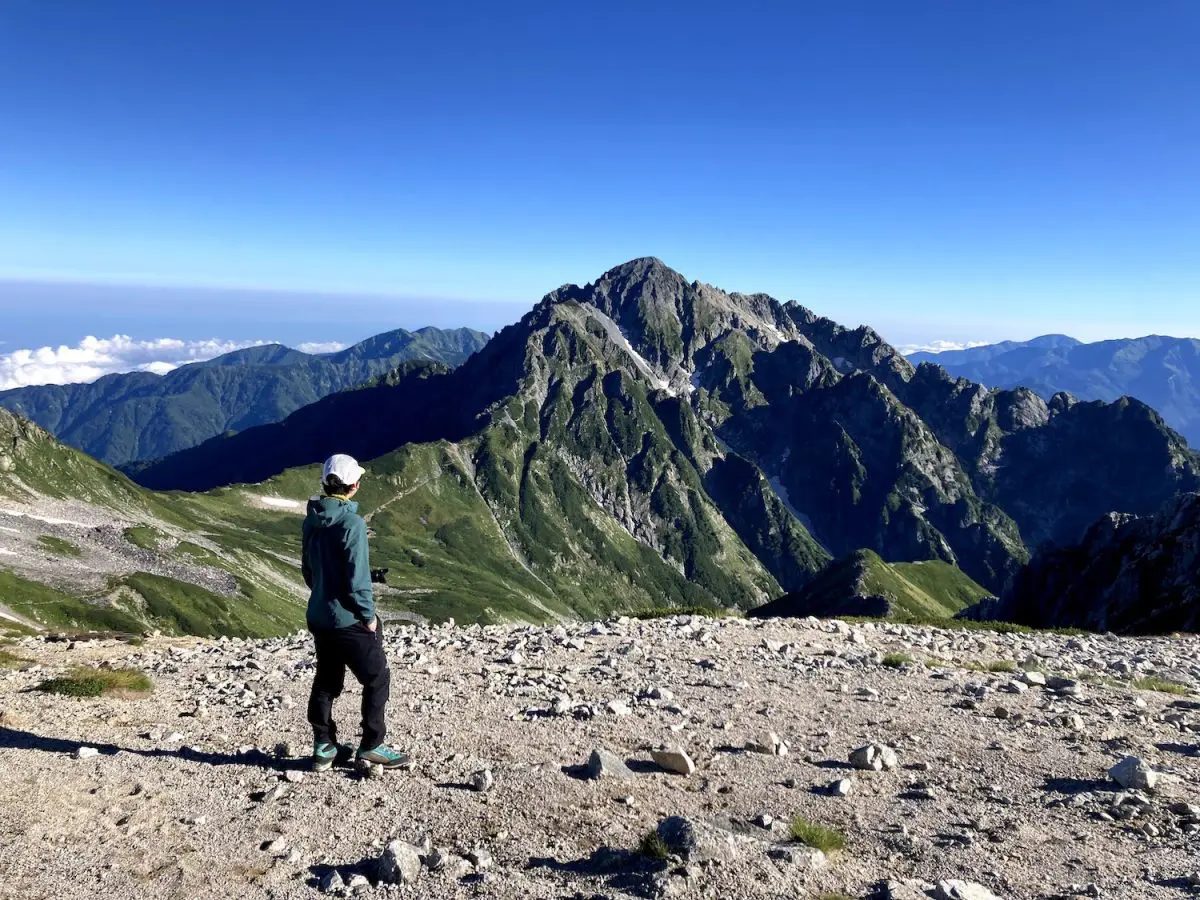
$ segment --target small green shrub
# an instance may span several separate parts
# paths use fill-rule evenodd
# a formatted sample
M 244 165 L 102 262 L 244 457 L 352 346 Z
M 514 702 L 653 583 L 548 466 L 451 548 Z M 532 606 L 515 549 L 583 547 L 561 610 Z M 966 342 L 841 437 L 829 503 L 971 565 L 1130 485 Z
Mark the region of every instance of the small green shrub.
M 670 855 L 670 849 L 657 832 L 652 830 L 643 837 L 639 845 L 639 853 L 649 858 L 657 860 L 666 860 Z
M 151 550 L 158 550 L 163 536 L 156 528 L 148 525 L 136 525 L 124 529 L 123 534 L 127 541 L 140 549 Z
M 1186 696 L 1192 693 L 1191 689 L 1186 685 L 1172 680 L 1154 676 L 1147 676 L 1132 680 L 1132 686 L 1141 690 L 1155 691 L 1180 696 Z
M 29 661 L 28 660 L 3 648 L 0 648 L 0 668 L 18 668 Z
M 846 844 L 845 836 L 835 829 L 815 823 L 798 816 L 792 820 L 790 831 L 792 840 L 827 853 L 843 850 Z
M 911 654 L 900 652 L 892 652 L 884 656 L 882 660 L 882 665 L 889 668 L 898 668 L 915 663 L 916 659 Z
M 78 558 L 82 556 L 82 550 L 72 542 L 56 536 L 43 535 L 38 538 L 39 545 L 51 555 L 66 558 Z
M 1013 673 L 1017 672 L 1018 668 L 1016 663 L 1010 660 L 1006 660 L 976 661 L 972 660 L 964 663 L 962 667 L 971 671 L 992 673 L 996 674 L 1003 673 Z
M 79 697 L 122 696 L 127 697 L 146 694 L 153 690 L 153 683 L 147 675 L 137 669 L 107 669 L 91 667 L 77 667 L 65 675 L 43 681 L 37 687 L 39 691 L 67 696 Z

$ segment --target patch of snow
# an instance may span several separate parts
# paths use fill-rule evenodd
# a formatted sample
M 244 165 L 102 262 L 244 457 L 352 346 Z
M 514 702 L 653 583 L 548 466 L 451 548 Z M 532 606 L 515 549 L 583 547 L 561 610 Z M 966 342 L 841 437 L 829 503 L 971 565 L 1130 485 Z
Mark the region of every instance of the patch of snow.
M 18 529 L 13 528 L 5 526 L 0 526 L 0 531 L 8 532 L 14 534 L 21 534 L 22 532 Z
M 0 548 L 0 555 L 14 556 L 17 555 L 15 552 L 4 548 Z
M 677 392 L 671 388 L 669 381 L 659 376 L 648 362 L 632 345 L 614 321 L 604 313 L 596 309 L 589 307 L 588 312 L 600 321 L 610 339 L 628 353 L 641 373 L 650 380 L 657 389 L 664 391 L 673 396 L 677 396 Z
M 795 507 L 790 499 L 787 489 L 782 483 L 779 477 L 769 477 L 768 483 L 785 507 L 805 528 L 813 539 L 824 549 L 829 550 L 816 534 L 813 524 L 810 518 Z
M 300 508 L 303 505 L 298 501 L 284 498 L 274 497 L 260 497 L 259 499 L 262 504 L 269 507 L 292 509 Z

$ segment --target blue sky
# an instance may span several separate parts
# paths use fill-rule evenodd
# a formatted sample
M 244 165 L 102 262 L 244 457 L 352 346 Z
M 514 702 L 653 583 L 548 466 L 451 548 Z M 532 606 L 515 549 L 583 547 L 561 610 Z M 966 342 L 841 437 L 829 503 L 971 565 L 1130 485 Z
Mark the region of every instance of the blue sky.
M 494 329 L 558 284 L 585 281 L 632 256 L 657 255 L 686 275 L 731 289 L 768 291 L 849 324 L 869 322 L 896 343 L 1003 339 L 1061 330 L 1087 339 L 1157 332 L 1200 337 L 1200 65 L 1200 3 L 1047 0 L 811 3 L 437 4 L 214 0 L 197 3 L 7 0 L 0 7 L 0 338 L 10 347 L 74 341 L 86 334 L 346 341 L 384 327 L 456 322 Z M 176 291 L 113 290 L 113 285 L 166 285 Z M 253 294 L 183 289 L 236 286 Z

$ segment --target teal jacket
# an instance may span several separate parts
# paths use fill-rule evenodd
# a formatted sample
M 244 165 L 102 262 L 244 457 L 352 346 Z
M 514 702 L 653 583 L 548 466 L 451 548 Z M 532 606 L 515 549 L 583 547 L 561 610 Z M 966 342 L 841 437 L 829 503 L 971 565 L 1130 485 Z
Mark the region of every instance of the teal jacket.
M 310 498 L 303 527 L 302 574 L 311 591 L 307 609 L 307 623 L 310 630 L 342 628 L 360 623 L 368 625 L 375 620 L 376 613 L 374 595 L 370 575 L 367 529 L 364 519 L 358 515 L 358 503 L 343 499 L 325 496 Z

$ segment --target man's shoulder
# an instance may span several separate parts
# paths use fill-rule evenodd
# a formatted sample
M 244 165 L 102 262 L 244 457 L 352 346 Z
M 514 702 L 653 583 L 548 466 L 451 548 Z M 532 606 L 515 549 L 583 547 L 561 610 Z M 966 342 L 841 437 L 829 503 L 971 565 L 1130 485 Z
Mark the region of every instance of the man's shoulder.
M 343 518 L 339 524 L 348 535 L 357 535 L 361 533 L 365 534 L 366 530 L 366 523 L 364 518 L 360 514 L 356 513 L 350 513 Z

